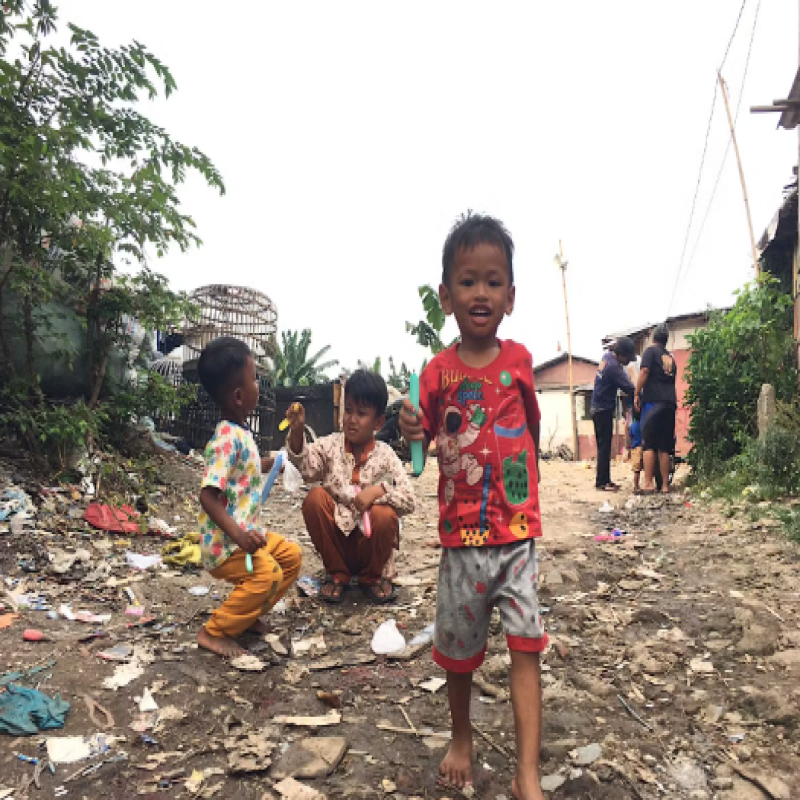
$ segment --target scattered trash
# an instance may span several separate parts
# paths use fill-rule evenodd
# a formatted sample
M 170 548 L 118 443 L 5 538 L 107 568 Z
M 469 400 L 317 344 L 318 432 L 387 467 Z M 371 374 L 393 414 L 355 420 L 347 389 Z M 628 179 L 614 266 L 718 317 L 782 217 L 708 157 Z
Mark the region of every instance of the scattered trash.
M 274 785 L 274 789 L 278 791 L 282 800 L 326 800 L 326 796 L 315 789 L 299 782 L 293 778 L 289 777 Z
M 332 710 L 329 714 L 322 716 L 279 716 L 274 718 L 273 723 L 281 725 L 287 725 L 299 727 L 309 727 L 313 728 L 326 727 L 339 724 L 342 719 L 341 714 Z
M 9 613 L 0 614 L 0 631 L 11 626 L 15 620 L 19 618 L 19 614 Z
M 389 619 L 382 623 L 375 632 L 371 645 L 372 651 L 377 655 L 385 655 L 402 651 L 406 646 L 405 637 L 398 631 L 395 619 Z
M 189 587 L 188 592 L 192 595 L 198 597 L 207 595 L 209 592 L 209 586 L 201 585 Z
M 35 629 L 26 629 L 23 633 L 23 640 L 30 642 L 42 642 L 40 641 L 50 642 L 54 641 L 52 637 L 46 635 L 40 631 Z
M 323 634 L 319 632 L 316 636 L 308 637 L 304 639 L 292 641 L 292 650 L 295 657 L 308 654 L 314 657 L 325 654 L 327 650 Z
M 389 794 L 396 792 L 397 786 L 394 782 L 388 779 L 383 779 L 381 782 L 382 790 L 383 788 L 384 793 Z
M 430 643 L 433 639 L 436 624 L 432 623 L 427 626 L 408 643 L 408 648 L 416 648 Z
M 149 688 L 145 688 L 142 694 L 142 696 L 138 704 L 139 710 L 140 712 L 145 713 L 157 711 L 159 707 L 153 697 Z
M 600 744 L 596 743 L 592 743 L 584 747 L 579 748 L 573 752 L 573 759 L 576 765 L 581 766 L 589 766 L 602 757 L 602 748 Z
M 229 718 L 226 726 L 228 733 L 223 743 L 225 749 L 228 753 L 228 769 L 231 774 L 239 774 L 264 771 L 270 767 L 272 763 L 271 755 L 275 748 L 275 744 L 269 739 L 272 732 L 269 728 L 258 730 L 253 730 L 250 725 Z
M 264 670 L 268 666 L 265 662 L 255 656 L 247 654 L 243 654 L 235 658 L 230 661 L 231 666 L 241 671 L 254 671 L 259 672 Z
M 599 513 L 606 514 L 613 513 L 615 509 L 613 505 L 612 505 L 607 501 L 605 501 L 602 506 L 598 509 Z
M 103 681 L 103 687 L 109 689 L 115 690 L 128 685 L 134 680 L 142 675 L 144 671 L 143 666 L 136 660 L 132 660 L 128 663 L 122 664 L 116 668 L 113 675 Z
M 30 498 L 24 490 L 14 488 L 6 490 L 0 497 L 0 522 L 13 517 L 20 517 L 24 519 L 28 519 L 35 515 L 36 510 Z
M 604 531 L 594 537 L 594 541 L 603 542 L 618 542 L 628 535 L 627 531 L 622 530 L 618 528 L 614 528 L 613 530 Z
M 90 624 L 104 624 L 111 620 L 111 614 L 98 615 L 88 611 L 81 611 L 73 612 L 70 604 L 63 604 L 59 607 L 58 611 L 61 616 L 71 621 L 77 621 Z
M 162 550 L 162 557 L 165 564 L 176 567 L 201 567 L 201 552 L 199 544 L 199 533 L 189 533 L 181 538 L 167 544 Z
M 690 660 L 689 667 L 692 672 L 700 674 L 710 674 L 714 672 L 714 666 L 712 662 L 699 658 Z
M 566 777 L 559 774 L 545 775 L 541 779 L 540 785 L 542 790 L 546 792 L 553 792 L 560 788 L 566 781 Z
M 112 661 L 126 662 L 130 660 L 134 654 L 134 650 L 132 646 L 125 644 L 121 644 L 98 653 L 97 656 L 105 660 Z
M 47 737 L 45 741 L 48 758 L 53 764 L 67 764 L 72 763 L 106 753 L 114 743 L 121 740 L 121 738 L 99 733 L 88 736 Z
M 349 742 L 343 737 L 330 737 L 314 736 L 292 744 L 270 771 L 270 777 L 277 781 L 288 777 L 297 778 L 321 778 L 331 775 L 337 768 L 347 752 Z
M 264 641 L 268 643 L 275 654 L 279 656 L 288 656 L 288 650 L 282 643 L 279 636 L 276 634 L 268 634 L 264 636 Z
M 419 684 L 419 688 L 431 693 L 434 693 L 446 685 L 446 680 L 437 677 L 433 677 Z
M 162 556 L 157 554 L 140 554 L 128 551 L 125 555 L 127 563 L 131 568 L 141 570 L 146 570 L 159 565 L 162 563 Z
M 321 581 L 317 578 L 307 576 L 303 576 L 296 582 L 297 590 L 303 595 L 310 598 L 314 598 L 318 596 L 321 588 Z
M 70 704 L 62 700 L 59 694 L 52 698 L 39 691 L 8 683 L 5 692 L 0 695 L 0 733 L 6 733 L 14 736 L 31 735 L 43 730 L 57 729 L 64 727 L 66 715 L 70 708 Z
M 93 527 L 104 531 L 116 533 L 141 534 L 138 520 L 140 515 L 130 506 L 122 506 L 118 508 L 98 503 L 91 503 L 87 508 L 84 514 L 84 520 Z

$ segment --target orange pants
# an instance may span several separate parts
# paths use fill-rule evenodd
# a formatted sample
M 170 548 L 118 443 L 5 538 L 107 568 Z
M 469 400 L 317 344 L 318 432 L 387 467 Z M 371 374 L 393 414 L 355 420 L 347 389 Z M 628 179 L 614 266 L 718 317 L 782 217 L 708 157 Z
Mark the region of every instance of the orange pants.
M 337 528 L 334 517 L 335 501 L 323 487 L 316 487 L 309 492 L 302 509 L 306 526 L 313 543 L 323 562 L 326 572 L 338 582 L 349 582 L 352 575 L 357 575 L 361 584 L 377 583 L 381 578 L 385 566 L 397 541 L 399 533 L 399 520 L 394 509 L 386 505 L 373 505 L 370 510 L 372 526 L 372 536 L 368 538 L 357 528 L 346 534 Z
M 266 533 L 267 541 L 265 546 L 252 555 L 253 573 L 248 573 L 246 566 L 246 553 L 242 550 L 237 550 L 220 566 L 210 572 L 213 577 L 233 583 L 235 587 L 225 602 L 214 612 L 205 627 L 209 634 L 216 637 L 236 637 L 245 631 L 278 602 L 298 577 L 302 561 L 302 552 L 299 545 L 289 542 L 276 533 Z

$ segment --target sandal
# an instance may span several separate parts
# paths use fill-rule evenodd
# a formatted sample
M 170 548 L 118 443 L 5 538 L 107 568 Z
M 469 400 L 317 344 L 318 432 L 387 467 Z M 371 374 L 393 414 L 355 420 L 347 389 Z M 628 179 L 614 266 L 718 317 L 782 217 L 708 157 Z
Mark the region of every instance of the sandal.
M 344 601 L 344 597 L 349 585 L 348 583 L 337 581 L 332 576 L 327 576 L 318 594 L 319 599 L 323 602 L 330 604 L 342 604 Z M 324 590 L 328 586 L 333 587 L 331 591 L 326 594 Z
M 366 595 L 372 604 L 377 605 L 384 605 L 393 602 L 397 596 L 396 588 L 390 580 L 383 578 L 376 582 L 365 584 L 360 584 L 360 588 Z
M 620 487 L 614 484 L 608 484 L 604 486 L 597 486 L 596 489 L 598 491 L 615 493 L 620 491 Z

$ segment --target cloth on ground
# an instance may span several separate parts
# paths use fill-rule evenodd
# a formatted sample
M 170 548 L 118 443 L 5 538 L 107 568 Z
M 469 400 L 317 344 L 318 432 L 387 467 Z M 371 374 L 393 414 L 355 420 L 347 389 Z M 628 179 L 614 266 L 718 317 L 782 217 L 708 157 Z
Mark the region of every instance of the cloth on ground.
M 14 736 L 31 735 L 40 731 L 64 728 L 66 715 L 70 708 L 70 703 L 62 700 L 58 694 L 53 699 L 39 691 L 18 686 L 14 684 L 8 684 L 5 692 L 0 695 L 0 732 Z

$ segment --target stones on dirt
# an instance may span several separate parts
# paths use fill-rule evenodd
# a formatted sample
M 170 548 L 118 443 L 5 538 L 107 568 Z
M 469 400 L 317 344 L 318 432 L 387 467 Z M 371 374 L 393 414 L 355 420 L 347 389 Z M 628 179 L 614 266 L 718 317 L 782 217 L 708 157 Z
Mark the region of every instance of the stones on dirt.
M 292 744 L 286 752 L 270 771 L 270 776 L 277 781 L 288 777 L 301 778 L 316 778 L 325 777 L 333 773 L 339 765 L 348 749 L 348 741 L 343 737 L 311 737 Z
M 293 778 L 287 778 L 275 785 L 274 789 L 279 793 L 281 800 L 326 800 L 326 795 L 309 786 L 301 783 Z
M 553 792 L 563 786 L 567 779 L 564 775 L 559 774 L 545 775 L 541 779 L 541 789 L 546 792 Z
M 574 763 L 579 766 L 589 766 L 602 757 L 602 746 L 596 742 L 577 749 L 572 754 Z

